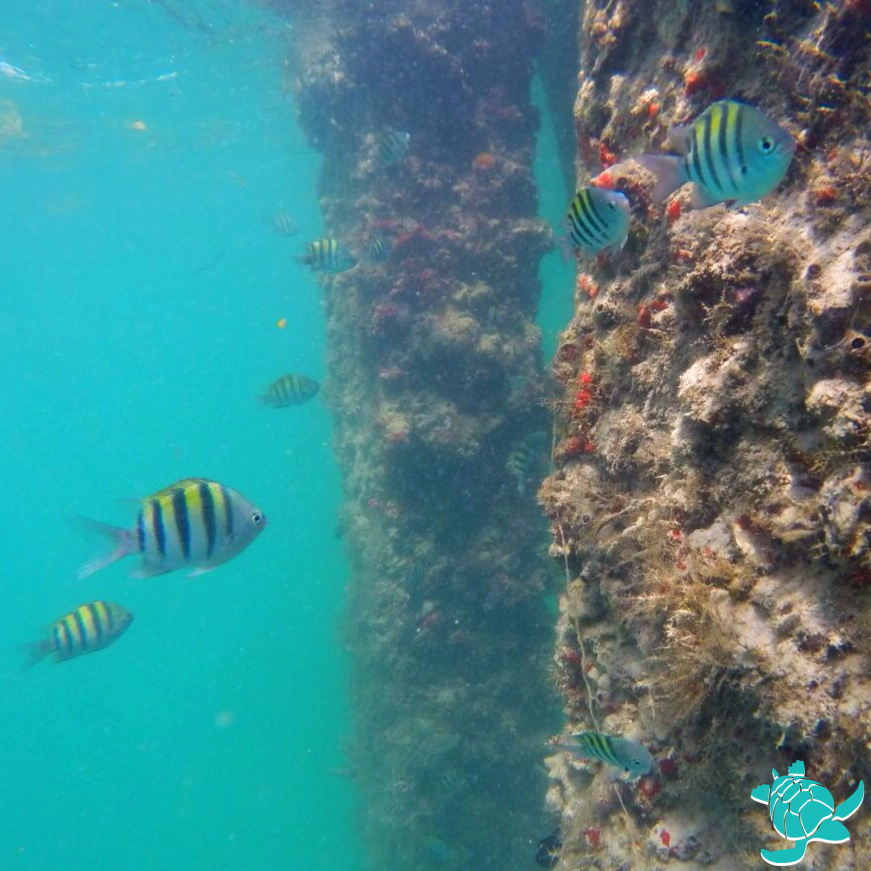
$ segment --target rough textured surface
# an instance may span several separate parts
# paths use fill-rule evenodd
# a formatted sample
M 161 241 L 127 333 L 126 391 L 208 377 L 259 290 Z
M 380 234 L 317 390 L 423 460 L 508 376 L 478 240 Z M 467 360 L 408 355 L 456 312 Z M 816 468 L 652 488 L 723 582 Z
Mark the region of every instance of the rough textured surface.
M 344 536 L 352 559 L 349 640 L 354 656 L 354 692 L 358 733 L 349 750 L 361 794 L 363 826 L 373 866 L 412 869 L 508 868 L 528 865 L 544 826 L 541 746 L 557 712 L 548 678 L 552 616 L 541 598 L 549 565 L 544 521 L 536 523 L 535 485 L 523 488 L 506 464 L 513 448 L 532 432 L 546 430 L 538 331 L 533 321 L 538 294 L 537 262 L 551 244 L 549 230 L 536 218 L 537 202 L 531 171 L 537 115 L 528 100 L 537 22 L 520 1 L 489 5 L 460 2 L 325 4 L 333 35 L 313 43 L 297 84 L 302 123 L 325 156 L 321 203 L 328 232 L 364 253 L 377 234 L 388 240 L 390 256 L 320 280 L 328 315 L 329 379 L 326 390 L 336 420 L 335 445 L 345 480 Z M 403 160 L 388 166 L 378 159 L 378 135 L 390 127 L 411 133 L 411 144 Z
M 797 759 L 842 802 L 862 779 L 871 786 L 868 722 L 871 718 L 871 484 L 868 375 L 871 368 L 871 153 L 869 149 L 869 7 L 868 3 L 616 1 L 586 3 L 581 32 L 581 67 L 575 111 L 581 181 L 603 171 L 636 202 L 636 219 L 624 253 L 609 263 L 579 265 L 575 317 L 565 332 L 553 368 L 564 394 L 556 404 L 555 470 L 538 493 L 553 526 L 553 553 L 566 567 L 567 590 L 561 605 L 556 663 L 570 724 L 642 740 L 656 753 L 661 770 L 633 785 L 607 781 L 613 774 L 553 755 L 548 806 L 561 817 L 564 844 L 559 869 L 759 868 L 759 848 L 785 848 L 749 791 Z M 789 128 L 801 143 L 786 182 L 764 201 L 733 212 L 722 206 L 688 213 L 686 188 L 668 213 L 649 204 L 649 177 L 626 158 L 663 147 L 668 126 L 687 121 L 723 95 L 754 103 Z M 850 845 L 810 845 L 808 855 L 818 869 L 867 869 L 871 861 L 867 808 L 849 822 Z

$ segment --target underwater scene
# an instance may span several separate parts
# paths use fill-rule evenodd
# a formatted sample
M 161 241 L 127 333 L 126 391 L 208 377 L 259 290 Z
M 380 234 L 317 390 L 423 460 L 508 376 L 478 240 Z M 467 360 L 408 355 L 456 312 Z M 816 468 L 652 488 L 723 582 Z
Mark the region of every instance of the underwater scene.
M 0 175 L 3 185 L 0 318 L 7 607 L 1 613 L 0 870 L 50 868 L 393 871 L 736 871 L 793 866 L 829 871 L 871 870 L 871 419 L 871 2 L 863 0 L 323 0 L 6 0 L 0 28 Z

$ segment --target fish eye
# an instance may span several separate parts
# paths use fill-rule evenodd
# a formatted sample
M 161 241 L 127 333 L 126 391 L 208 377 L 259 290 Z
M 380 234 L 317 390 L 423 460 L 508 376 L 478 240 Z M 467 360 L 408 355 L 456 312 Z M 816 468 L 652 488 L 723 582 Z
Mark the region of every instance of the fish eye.
M 612 210 L 612 211 L 616 208 L 616 204 L 612 201 L 609 201 L 607 204 L 608 209 Z
M 774 144 L 773 140 L 769 137 L 763 137 L 760 141 L 760 148 L 763 154 L 771 153 L 774 149 Z
M 591 519 L 589 515 L 588 514 L 584 514 L 581 519 L 583 524 L 586 525 L 590 523 Z
M 256 525 L 262 522 L 262 514 L 258 512 L 254 512 L 252 515 L 252 522 Z

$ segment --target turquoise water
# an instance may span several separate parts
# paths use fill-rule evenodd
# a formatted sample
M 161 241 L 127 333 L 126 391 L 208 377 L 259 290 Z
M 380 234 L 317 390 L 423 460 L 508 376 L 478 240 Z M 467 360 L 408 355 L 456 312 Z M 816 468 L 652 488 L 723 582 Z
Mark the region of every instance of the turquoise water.
M 531 99 L 540 112 L 541 125 L 537 138 L 534 174 L 539 194 L 539 213 L 557 235 L 564 233 L 562 225 L 573 191 L 567 191 L 559 159 L 554 119 L 548 108 L 541 80 L 537 75 L 533 80 Z M 545 361 L 552 359 L 557 349 L 559 334 L 571 320 L 574 314 L 573 291 L 576 267 L 572 261 L 564 261 L 557 247 L 542 258 L 539 272 L 542 288 L 537 321 L 542 333 L 542 354 Z M 571 117 L 560 121 L 571 124 Z
M 353 786 L 343 774 L 342 743 L 350 732 L 339 630 L 346 567 L 334 532 L 341 485 L 330 452 L 329 416 L 320 402 L 281 411 L 260 410 L 254 400 L 263 387 L 285 371 L 324 376 L 324 325 L 317 285 L 291 259 L 321 228 L 314 187 L 319 158 L 303 144 L 281 66 L 289 44 L 286 23 L 238 3 L 179 4 L 187 16 L 180 22 L 161 3 L 53 3 L 7 0 L 0 41 L 7 74 L 0 75 L 0 112 L 6 119 L 0 150 L 0 276 L 0 360 L 3 376 L 1 471 L 3 494 L 5 607 L 0 615 L 0 760 L 0 868 L 45 869 L 61 864 L 98 869 L 252 869 L 361 867 L 353 832 Z M 99 545 L 67 518 L 75 513 L 126 526 L 135 514 L 129 502 L 185 476 L 208 476 L 238 489 L 268 513 L 269 527 L 247 552 L 204 578 L 186 582 L 181 573 L 130 582 L 133 558 L 78 582 L 75 569 Z M 137 615 L 128 633 L 105 651 L 60 664 L 45 662 L 23 673 L 17 644 L 38 639 L 49 621 L 96 597 L 119 602 Z M 282 208 L 302 226 L 294 240 L 273 233 L 268 218 Z M 14 135 L 16 106 L 24 135 Z

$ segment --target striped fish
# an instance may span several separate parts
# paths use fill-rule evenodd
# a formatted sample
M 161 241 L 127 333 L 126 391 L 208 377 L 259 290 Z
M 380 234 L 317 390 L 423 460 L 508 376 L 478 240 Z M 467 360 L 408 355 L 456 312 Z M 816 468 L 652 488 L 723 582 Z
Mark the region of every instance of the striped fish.
M 564 223 L 568 235 L 561 240 L 564 256 L 569 257 L 573 251 L 579 251 L 586 256 L 595 256 L 604 251 L 618 251 L 623 248 L 628 236 L 630 224 L 630 203 L 623 193 L 588 185 L 576 194 L 569 206 Z
M 571 735 L 568 740 L 559 742 L 553 745 L 554 749 L 567 751 L 581 758 L 593 758 L 621 769 L 631 779 L 635 779 L 650 772 L 655 763 L 655 759 L 646 747 L 637 742 L 615 736 L 606 735 L 595 731 L 585 731 Z
M 24 646 L 29 658 L 24 667 L 30 667 L 48 655 L 53 655 L 56 662 L 67 660 L 82 654 L 89 653 L 105 648 L 119 638 L 132 622 L 134 615 L 121 606 L 108 602 L 98 600 L 78 607 L 53 623 L 48 629 L 48 638 Z
M 271 220 L 271 225 L 274 232 L 279 235 L 288 236 L 292 236 L 299 232 L 299 224 L 286 212 L 279 210 L 274 213 Z
M 274 381 L 259 398 L 260 405 L 275 408 L 283 408 L 304 403 L 311 399 L 318 393 L 320 386 L 318 382 L 304 375 L 296 374 L 287 374 Z
M 542 431 L 536 431 L 526 436 L 518 442 L 509 454 L 506 464 L 507 469 L 517 481 L 517 494 L 523 494 L 527 484 L 534 474 L 537 468 L 543 466 L 547 444 L 547 434 Z
M 238 492 L 213 481 L 197 478 L 188 478 L 180 481 L 143 500 L 135 527 L 131 530 L 89 521 L 91 526 L 111 538 L 115 546 L 111 552 L 96 556 L 81 567 L 78 574 L 83 578 L 131 554 L 141 554 L 142 566 L 131 577 L 149 577 L 184 568 L 191 569 L 189 576 L 202 574 L 235 557 L 253 541 L 266 525 L 266 516 Z
M 312 271 L 332 271 L 336 272 L 345 270 L 354 266 L 356 261 L 344 243 L 333 238 L 327 237 L 311 242 L 307 247 L 305 254 L 297 258 L 297 262 L 310 267 Z
M 410 136 L 408 132 L 391 129 L 386 129 L 379 134 L 377 138 L 378 159 L 384 165 L 389 165 L 400 161 L 404 156 L 410 143 Z
M 670 142 L 679 155 L 643 155 L 634 159 L 657 177 L 652 197 L 659 203 L 688 181 L 694 183 L 691 201 L 693 208 L 702 208 L 722 202 L 731 202 L 737 206 L 758 200 L 774 190 L 784 177 L 790 165 L 796 146 L 794 138 L 783 128 L 756 108 L 733 100 L 715 102 L 691 124 L 671 131 Z
M 374 264 L 382 263 L 386 261 L 390 258 L 392 247 L 392 243 L 382 235 L 378 234 L 373 237 L 368 250 L 369 258 L 370 262 Z

